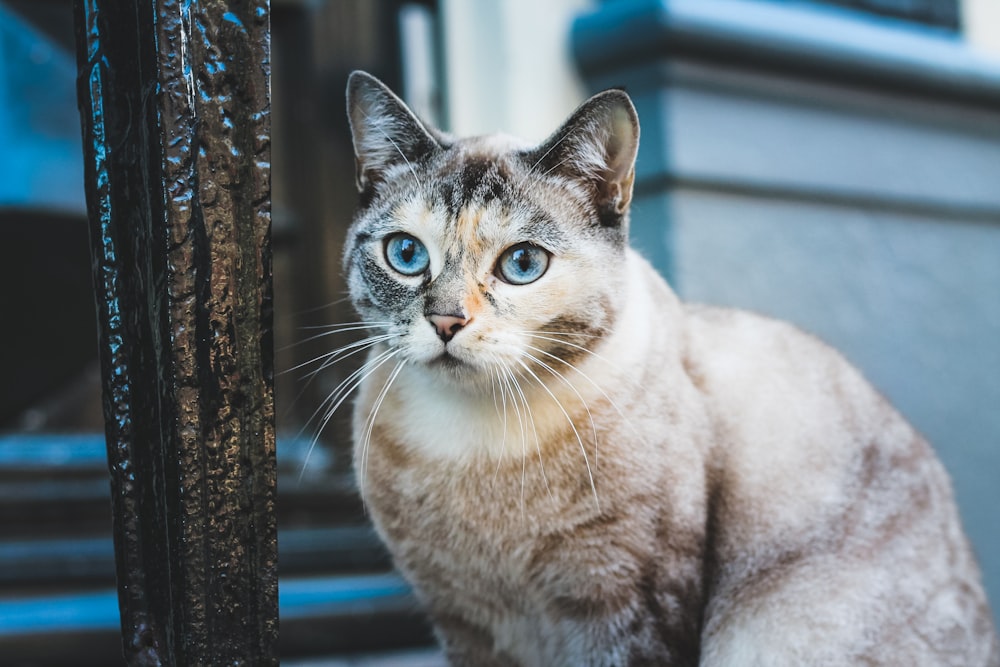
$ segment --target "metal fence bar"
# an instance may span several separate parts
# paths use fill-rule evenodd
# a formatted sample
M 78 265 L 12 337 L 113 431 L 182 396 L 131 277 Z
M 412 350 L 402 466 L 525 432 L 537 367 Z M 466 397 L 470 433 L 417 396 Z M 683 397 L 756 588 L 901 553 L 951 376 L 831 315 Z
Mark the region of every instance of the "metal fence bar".
M 76 0 L 79 82 L 94 278 L 99 319 L 107 445 L 113 502 L 116 561 L 124 650 L 130 665 L 277 664 L 276 481 L 273 382 L 270 223 L 269 9 L 267 0 Z

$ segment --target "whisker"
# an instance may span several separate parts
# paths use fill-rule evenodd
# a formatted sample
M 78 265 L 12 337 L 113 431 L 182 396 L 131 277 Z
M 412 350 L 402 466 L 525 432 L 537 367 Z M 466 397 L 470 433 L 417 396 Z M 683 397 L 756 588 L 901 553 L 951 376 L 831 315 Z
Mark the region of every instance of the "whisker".
M 570 136 L 570 133 L 566 133 L 555 142 L 534 162 L 528 170 L 525 176 L 518 184 L 519 190 L 530 177 L 537 175 L 536 169 L 547 156 Z M 560 166 L 563 162 L 559 162 Z
M 569 161 L 568 157 L 567 159 L 562 160 L 552 166 L 544 172 L 538 175 L 541 177 L 543 177 L 554 171 Z
M 330 407 L 324 413 L 324 425 L 353 391 L 379 367 L 401 351 L 398 349 L 390 349 L 381 353 L 348 375 L 321 404 L 321 408 L 328 403 Z
M 321 372 L 336 363 L 388 340 L 392 336 L 382 335 L 361 340 L 321 355 L 309 361 L 279 372 L 280 376 L 313 363 L 321 359 L 327 359 L 319 367 L 298 379 L 304 381 L 301 388 L 292 399 L 287 409 L 291 409 L 292 406 L 296 405 Z
M 305 375 L 301 379 L 311 377 L 340 360 L 393 337 L 388 334 L 379 334 L 381 335 L 366 338 L 323 353 L 309 360 L 290 367 L 279 372 L 280 376 L 311 365 L 321 360 L 327 360 L 318 368 Z
M 320 436 L 336 412 L 346 399 L 373 373 L 381 366 L 394 356 L 399 353 L 399 349 L 389 349 L 375 356 L 342 380 L 329 396 L 325 398 L 305 423 L 296 436 L 300 437 L 305 430 L 311 425 L 318 415 L 323 414 L 305 456 L 299 476 L 300 483 L 308 466 L 309 460 Z
M 369 328 L 391 326 L 393 322 L 350 322 L 315 325 L 303 325 L 296 328 L 300 330 L 319 330 L 338 329 Z
M 490 380 L 491 388 L 495 410 L 498 418 L 502 420 L 503 433 L 500 448 L 500 454 L 498 459 L 502 460 L 503 453 L 505 448 L 507 421 L 506 396 L 503 385 L 500 381 L 498 368 L 497 370 L 498 361 L 496 357 L 491 354 L 492 364 L 489 369 L 490 373 Z M 500 401 L 497 400 L 497 393 L 498 387 L 500 392 Z M 503 407 L 503 411 L 501 415 L 500 405 L 502 403 Z M 496 480 L 496 472 L 493 479 Z
M 536 334 L 531 332 L 521 332 L 524 334 L 539 339 L 557 343 L 578 350 L 585 352 L 617 369 L 617 365 L 612 362 L 601 355 L 587 348 L 567 341 Z
M 526 437 L 526 425 L 525 416 L 523 416 L 513 387 L 511 383 L 512 374 L 510 369 L 503 361 L 497 358 L 498 366 L 497 371 L 498 377 L 506 388 L 511 400 L 511 404 L 514 409 L 517 418 L 522 441 L 522 447 Z M 503 375 L 499 372 L 503 370 Z
M 565 416 L 579 443 L 581 448 L 587 469 L 591 487 L 594 495 L 595 501 L 598 511 L 600 510 L 600 505 L 593 474 L 583 441 L 572 420 L 562 404 L 555 395 L 530 368 L 527 364 L 519 360 L 521 366 L 542 388 L 553 400 Z
M 539 334 L 544 334 L 568 336 L 573 336 L 591 338 L 600 338 L 604 336 L 597 334 L 590 334 L 578 332 L 574 332 L 554 330 L 534 330 L 532 331 L 522 330 L 520 331 L 515 331 L 512 333 L 519 333 L 528 335 Z
M 504 455 L 506 451 L 507 425 L 508 418 L 506 392 L 503 378 L 500 373 L 500 367 L 504 365 L 501 360 L 494 355 L 491 355 L 495 365 L 491 369 L 491 383 L 492 385 L 494 375 L 499 386 L 503 412 L 502 418 L 503 428 L 499 454 L 497 458 L 497 466 L 494 473 L 493 482 L 495 485 L 503 460 Z M 494 397 L 495 407 L 496 401 Z M 520 421 L 519 413 L 518 417 Z
M 352 331 L 379 328 L 384 328 L 391 325 L 391 323 L 358 323 L 348 324 L 343 324 L 311 326 L 299 327 L 300 330 L 324 330 L 323 333 L 313 335 L 277 349 L 280 353 L 324 337 Z
M 391 336 L 379 336 L 371 339 L 367 339 L 339 349 L 335 354 L 325 361 L 317 368 L 303 376 L 300 380 L 305 380 L 302 388 L 294 398 L 293 403 L 298 401 L 304 393 L 312 384 L 322 372 L 334 364 L 366 350 L 378 344 L 385 342 L 391 338 Z
M 367 468 L 371 438 L 377 417 L 378 412 L 382 405 L 393 383 L 400 372 L 407 362 L 405 358 L 398 362 L 386 381 L 377 397 L 372 409 L 366 422 L 366 431 L 364 437 L 361 456 L 361 464 L 359 467 L 359 491 L 364 503 L 365 491 L 364 493 L 365 486 L 364 482 L 367 474 Z
M 353 324 L 323 325 L 308 326 L 298 327 L 302 331 L 321 331 L 322 333 L 315 334 L 297 341 L 294 345 L 310 342 L 317 339 L 352 331 L 361 331 L 371 329 L 387 329 L 392 323 L 355 323 Z
M 549 352 L 534 346 L 526 345 L 527 348 L 536 351 L 554 359 L 567 366 L 587 380 L 591 385 L 601 393 L 608 403 L 618 414 L 628 426 L 641 440 L 645 440 L 644 436 L 637 430 L 631 420 L 626 416 L 615 400 L 610 397 L 605 390 L 588 375 L 571 363 Z M 641 390 L 643 388 L 631 378 L 627 376 L 619 376 L 634 387 Z M 611 362 L 598 356 L 598 358 L 610 364 Z
M 596 453 L 598 441 L 598 437 L 595 423 L 588 403 L 572 383 L 564 375 L 560 373 L 547 363 L 529 353 L 524 353 L 527 357 L 562 381 L 577 397 L 587 412 L 591 424 L 594 437 L 595 447 L 595 464 L 596 462 Z M 535 350 L 559 360 L 563 361 L 554 355 L 532 346 L 526 346 L 530 349 Z M 573 366 L 564 361 L 571 369 L 579 371 Z
M 520 505 L 523 515 L 524 507 L 524 496 L 526 469 L 526 434 L 527 436 L 526 423 L 527 415 L 522 413 L 521 409 L 522 405 L 527 409 L 527 405 L 523 398 L 523 393 L 521 393 L 521 404 L 519 404 L 517 393 L 520 393 L 520 389 L 511 370 L 506 364 L 502 364 L 502 369 L 504 373 L 504 380 L 511 397 L 511 401 L 518 419 L 521 438 L 522 451 L 521 462 L 522 463 Z M 517 394 L 515 391 L 516 386 Z
M 310 381 L 322 372 L 334 364 L 376 345 L 390 341 L 393 337 L 389 335 L 381 335 L 339 348 L 337 356 L 330 356 L 319 367 L 303 376 L 303 380 L 308 377 Z
M 550 497 L 554 498 L 544 470 L 544 464 L 541 452 L 540 442 L 533 414 L 526 396 L 517 379 L 513 372 L 508 369 L 508 375 L 516 389 L 530 422 L 533 434 L 539 461 L 540 471 L 544 485 Z M 526 472 L 526 439 L 522 436 L 522 500 L 521 504 L 523 513 L 524 480 Z
M 295 316 L 299 316 L 313 313 L 330 308 L 350 300 L 351 298 L 349 294 L 348 295 L 326 304 L 300 310 L 295 312 Z

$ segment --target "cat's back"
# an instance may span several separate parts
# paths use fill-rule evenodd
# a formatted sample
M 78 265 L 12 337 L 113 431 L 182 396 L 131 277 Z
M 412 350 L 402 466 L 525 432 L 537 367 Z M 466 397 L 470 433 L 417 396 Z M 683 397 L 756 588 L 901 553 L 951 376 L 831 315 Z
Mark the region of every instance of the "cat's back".
M 874 659 L 873 664 L 944 665 L 1000 665 L 1000 659 L 976 565 L 960 524 L 948 477 L 928 444 L 841 354 L 792 325 L 742 311 L 686 305 L 685 370 L 703 397 L 714 424 L 710 505 L 711 588 L 705 626 L 703 664 L 752 664 L 774 653 L 775 641 L 783 642 L 792 664 L 845 664 L 843 655 L 825 657 L 817 653 L 824 646 L 854 646 L 856 659 Z M 809 608 L 808 616 L 790 611 Z

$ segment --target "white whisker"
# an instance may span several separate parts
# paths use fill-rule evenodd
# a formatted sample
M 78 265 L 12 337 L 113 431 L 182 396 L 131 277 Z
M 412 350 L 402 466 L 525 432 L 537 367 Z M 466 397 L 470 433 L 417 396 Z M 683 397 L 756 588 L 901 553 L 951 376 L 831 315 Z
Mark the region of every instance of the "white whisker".
M 589 334 L 578 332 L 574 332 L 551 330 L 536 330 L 532 331 L 517 331 L 513 333 L 520 333 L 529 335 L 538 334 L 544 334 L 581 337 L 590 338 L 599 338 L 604 337 L 598 334 Z
M 305 381 L 299 391 L 292 400 L 290 405 L 296 404 L 320 373 L 334 364 L 382 342 L 388 341 L 392 336 L 381 335 L 364 339 L 323 354 L 311 360 L 280 372 L 279 374 L 284 374 L 314 363 L 322 359 L 327 359 L 319 367 L 299 379 Z
M 351 299 L 350 295 L 346 295 L 346 296 L 323 305 L 313 307 L 300 310 L 295 312 L 295 316 L 299 316 L 313 313 L 327 309 L 348 301 Z M 346 294 L 346 290 L 342 292 Z
M 535 423 L 534 416 L 526 396 L 517 379 L 516 375 L 508 368 L 507 373 L 509 378 L 517 392 L 527 415 L 534 437 L 540 469 L 540 473 L 545 487 L 550 497 L 554 498 L 546 476 L 540 444 L 540 440 Z M 526 448 L 526 439 L 525 434 L 522 434 L 522 497 L 521 501 L 522 513 L 524 508 L 523 504 L 524 484 L 526 472 L 526 461 L 527 457 Z
M 502 436 L 499 451 L 497 458 L 497 466 L 494 473 L 493 480 L 494 486 L 496 482 L 506 449 L 507 425 L 507 404 L 505 388 L 500 373 L 499 367 L 502 363 L 496 356 L 492 356 L 494 365 L 490 369 L 490 373 L 491 385 L 494 390 L 494 403 L 498 416 L 502 421 Z M 496 389 L 499 385 L 500 394 L 500 398 L 502 405 L 502 416 L 497 405 L 496 394 Z
M 286 351 L 300 346 L 324 337 L 354 331 L 360 331 L 370 329 L 384 329 L 393 323 L 376 323 L 356 323 L 350 324 L 346 323 L 340 324 L 307 326 L 299 327 L 299 330 L 307 331 L 310 330 L 322 330 L 322 333 L 312 335 L 280 348 L 276 351 Z
M 570 133 L 566 133 L 550 146 L 531 166 L 525 175 L 518 184 L 519 190 L 529 178 L 537 175 L 536 169 L 541 163 L 551 152 L 565 141 L 570 135 Z M 553 169 L 550 169 L 544 173 L 548 173 Z M 560 166 L 564 161 L 559 163 Z
M 366 422 L 366 430 L 363 439 L 361 458 L 361 463 L 359 467 L 359 491 L 364 502 L 365 494 L 364 492 L 368 458 L 371 439 L 378 413 L 393 383 L 406 363 L 406 359 L 401 359 L 396 365 L 384 384 L 374 403 L 371 411 Z
M 526 345 L 527 348 L 545 355 L 567 366 L 577 373 L 590 383 L 593 387 L 599 391 L 613 409 L 622 417 L 623 421 L 640 439 L 645 440 L 644 436 L 636 429 L 631 419 L 627 418 L 624 412 L 619 406 L 615 400 L 611 398 L 605 390 L 588 375 L 581 370 L 576 366 L 556 355 L 535 346 Z M 643 388 L 630 377 L 619 375 L 620 377 L 634 387 L 641 390 Z M 595 354 L 595 356 L 605 362 L 611 364 L 611 362 Z M 618 370 L 616 366 L 614 370 Z
M 384 351 L 368 361 L 345 378 L 317 408 L 299 431 L 296 437 L 300 436 L 313 422 L 320 413 L 324 414 L 316 428 L 316 432 L 311 441 L 301 468 L 298 481 L 301 482 L 313 451 L 323 431 L 336 412 L 346 399 L 373 373 L 383 364 L 400 352 L 397 348 Z
M 583 346 L 548 336 L 525 331 L 522 333 L 531 337 L 552 342 L 585 352 L 606 363 L 614 367 L 615 367 L 615 364 L 601 355 Z
M 306 325 L 298 327 L 299 330 L 350 330 L 367 328 L 388 327 L 394 323 L 386 321 L 387 322 L 351 322 L 316 325 Z
M 575 435 L 581 448 L 587 469 L 591 487 L 593 492 L 597 509 L 600 510 L 600 505 L 593 474 L 583 441 L 570 416 L 562 404 L 555 395 L 545 384 L 530 368 L 525 362 L 518 361 L 521 366 L 548 394 L 553 400 L 565 416 Z
M 587 412 L 594 436 L 595 450 L 595 464 L 596 462 L 596 454 L 598 441 L 598 437 L 595 423 L 589 406 L 584 398 L 572 383 L 562 374 L 540 359 L 529 353 L 524 353 L 527 357 L 562 381 L 577 397 Z M 527 346 L 528 348 L 542 353 L 561 361 L 563 360 L 540 349 L 532 346 Z M 567 364 L 572 369 L 582 375 L 574 366 Z
M 388 334 L 381 334 L 377 336 L 365 338 L 324 353 L 306 361 L 281 371 L 282 375 L 311 365 L 321 360 L 326 360 L 320 367 L 299 379 L 312 377 L 336 362 L 383 341 L 389 340 L 392 336 Z

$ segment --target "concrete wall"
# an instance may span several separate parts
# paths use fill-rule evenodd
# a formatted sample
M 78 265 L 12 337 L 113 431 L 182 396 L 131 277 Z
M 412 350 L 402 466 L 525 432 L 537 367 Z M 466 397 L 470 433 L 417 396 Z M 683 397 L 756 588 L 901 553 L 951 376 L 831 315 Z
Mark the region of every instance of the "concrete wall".
M 569 29 L 575 16 L 596 4 L 591 0 L 440 0 L 444 57 L 444 74 L 448 93 L 446 107 L 450 130 L 462 136 L 490 133 L 499 131 L 533 141 L 541 141 L 557 128 L 587 95 L 572 58 Z
M 995 612 L 1000 604 L 1000 349 L 1000 64 L 942 33 L 800 4 L 722 0 L 663 0 L 656 2 L 609 3 L 577 25 L 577 54 L 593 89 L 625 83 L 638 106 L 642 129 L 632 238 L 669 278 L 684 299 L 747 308 L 794 322 L 839 348 L 932 442 L 951 473 L 965 524 L 979 556 Z
M 964 36 L 969 44 L 975 49 L 1000 56 L 1000 3 L 995 0 L 961 0 L 962 19 Z

